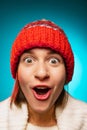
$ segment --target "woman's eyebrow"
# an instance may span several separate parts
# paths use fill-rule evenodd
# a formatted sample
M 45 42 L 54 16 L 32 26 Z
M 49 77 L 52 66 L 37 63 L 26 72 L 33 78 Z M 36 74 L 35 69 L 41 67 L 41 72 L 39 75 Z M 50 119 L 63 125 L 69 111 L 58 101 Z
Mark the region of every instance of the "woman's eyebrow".
M 59 55 L 60 54 L 52 50 L 51 50 L 47 53 L 50 54 L 55 54 Z
M 31 50 L 24 51 L 24 54 L 29 53 L 33 54 L 31 53 L 33 53 L 32 50 Z

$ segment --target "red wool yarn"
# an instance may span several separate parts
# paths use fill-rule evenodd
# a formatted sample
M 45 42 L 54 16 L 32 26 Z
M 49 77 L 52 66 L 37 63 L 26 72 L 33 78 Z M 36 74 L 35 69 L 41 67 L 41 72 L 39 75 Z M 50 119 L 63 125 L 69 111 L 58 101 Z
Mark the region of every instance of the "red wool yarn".
M 26 50 L 38 47 L 43 48 L 49 48 L 59 53 L 63 58 L 65 63 L 67 77 L 66 75 L 66 83 L 67 83 L 72 80 L 72 78 L 74 67 L 74 57 L 71 46 L 63 30 L 58 26 L 52 22 L 47 20 L 37 20 L 39 21 L 32 22 L 28 24 L 20 31 L 13 44 L 11 52 L 10 64 L 11 66 L 11 72 L 14 79 L 16 78 L 17 67 L 18 65 L 19 59 L 23 52 Z

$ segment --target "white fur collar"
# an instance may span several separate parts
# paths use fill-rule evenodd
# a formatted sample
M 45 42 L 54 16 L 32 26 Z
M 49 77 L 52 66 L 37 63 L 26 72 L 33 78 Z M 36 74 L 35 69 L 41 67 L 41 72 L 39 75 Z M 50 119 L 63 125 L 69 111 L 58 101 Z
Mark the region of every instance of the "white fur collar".
M 87 130 L 87 104 L 81 102 L 71 98 L 66 106 L 66 107 L 63 112 L 59 115 L 58 112 L 59 114 L 59 108 L 56 108 L 56 112 L 55 113 L 56 115 L 57 125 L 59 128 L 59 130 Z M 2 102 L 2 106 L 0 103 L 0 129 L 7 130 L 26 130 L 28 115 L 27 105 L 25 104 L 23 104 L 21 109 L 16 107 L 17 106 L 13 105 L 13 109 L 10 109 L 9 99 L 3 103 Z

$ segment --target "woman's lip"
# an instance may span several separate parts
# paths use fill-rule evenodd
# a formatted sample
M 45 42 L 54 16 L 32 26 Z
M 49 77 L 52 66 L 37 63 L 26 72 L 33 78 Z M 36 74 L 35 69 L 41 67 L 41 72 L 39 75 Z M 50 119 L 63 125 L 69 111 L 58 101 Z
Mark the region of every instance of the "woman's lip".
M 42 85 L 36 85 L 32 88 L 34 89 L 35 88 L 52 88 L 50 86 L 41 84 Z
M 34 88 L 32 91 L 34 95 L 34 97 L 38 100 L 43 101 L 48 99 L 51 94 L 51 90 L 50 89 L 47 93 L 43 94 L 39 94 L 34 91 Z
M 46 85 L 38 85 L 34 86 L 32 90 L 34 97 L 38 100 L 42 101 L 46 100 L 50 97 L 51 93 L 51 87 L 50 87 Z M 49 89 L 46 93 L 40 94 L 35 91 L 35 88 L 41 89 L 45 89 L 48 88 Z

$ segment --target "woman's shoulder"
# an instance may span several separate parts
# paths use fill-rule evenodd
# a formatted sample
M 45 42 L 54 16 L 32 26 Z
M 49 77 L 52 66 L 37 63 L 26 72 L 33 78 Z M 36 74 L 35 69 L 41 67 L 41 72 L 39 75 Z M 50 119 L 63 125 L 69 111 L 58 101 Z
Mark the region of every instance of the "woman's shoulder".
M 87 103 L 78 99 L 75 98 L 70 95 L 68 95 L 68 101 L 66 107 L 65 108 L 65 112 L 66 110 L 68 114 L 69 112 L 70 114 L 76 116 L 74 115 L 79 116 L 81 117 L 82 116 L 87 119 Z
M 7 130 L 8 129 L 12 129 L 10 130 L 14 129 L 21 129 L 21 130 L 25 127 L 28 117 L 28 112 L 26 104 L 23 104 L 21 108 L 18 108 L 13 102 L 12 107 L 10 104 L 11 98 L 9 98 L 1 102 L 0 103 L 0 128 Z M 9 128 L 6 127 L 9 126 Z M 14 127 L 15 125 L 15 128 Z
M 57 119 L 61 120 L 60 121 L 60 124 L 62 129 L 65 128 L 68 130 L 70 127 L 71 129 L 72 130 L 79 130 L 77 129 L 86 130 L 87 128 L 87 103 L 84 102 L 74 98 L 72 96 L 68 95 L 68 99 L 67 103 L 65 107 L 60 115 L 60 117 L 58 116 L 58 112 L 59 112 L 57 107 L 56 111 L 56 115 Z
M 73 107 L 75 108 L 79 107 L 77 108 L 83 108 L 87 109 L 87 103 L 78 99 L 75 98 L 70 95 L 68 95 L 68 105 L 72 107 L 73 109 Z
M 87 117 L 87 103 L 78 99 L 75 98 L 67 93 L 67 101 L 66 105 L 63 109 L 63 114 L 68 115 L 77 115 L 78 116 L 79 115 L 83 115 Z M 58 106 L 57 109 L 58 110 L 59 110 Z
M 7 114 L 10 104 L 10 97 L 6 99 L 5 100 L 0 102 L 0 116 L 1 116 L 3 112 L 5 116 L 6 112 Z
M 6 107 L 5 106 L 10 104 L 10 100 L 11 98 L 10 97 L 0 102 L 0 108 L 2 107 Z
M 5 100 L 0 102 L 0 110 L 4 111 L 2 110 L 7 110 L 7 109 L 11 111 L 19 111 L 19 112 L 27 109 L 27 106 L 24 102 L 22 105 L 20 109 L 18 109 L 20 108 L 16 106 L 14 102 L 11 106 L 11 97 L 10 97 L 6 99 Z M 0 111 L 0 112 L 1 112 L 2 111 Z
M 2 127 L 3 124 L 6 123 L 8 114 L 8 110 L 10 105 L 10 98 L 6 99 L 4 101 L 0 102 L 0 127 L 3 128 L 5 126 Z

